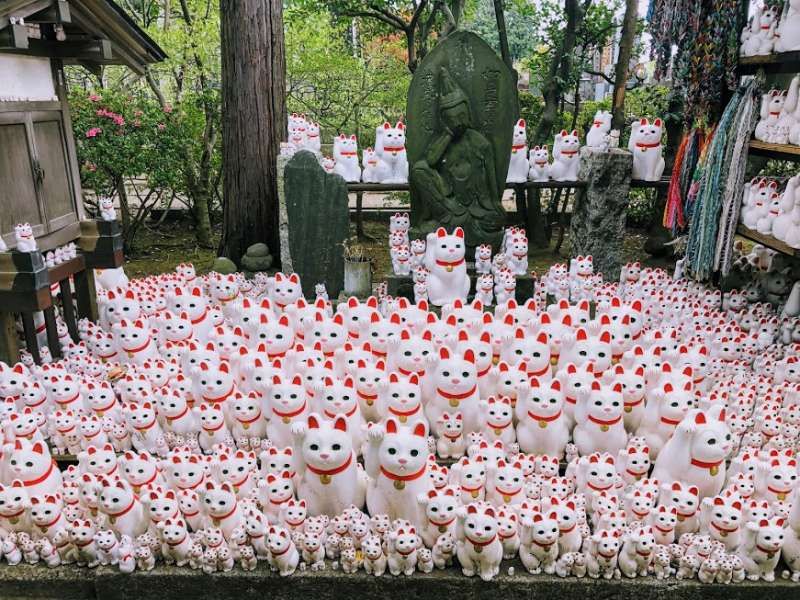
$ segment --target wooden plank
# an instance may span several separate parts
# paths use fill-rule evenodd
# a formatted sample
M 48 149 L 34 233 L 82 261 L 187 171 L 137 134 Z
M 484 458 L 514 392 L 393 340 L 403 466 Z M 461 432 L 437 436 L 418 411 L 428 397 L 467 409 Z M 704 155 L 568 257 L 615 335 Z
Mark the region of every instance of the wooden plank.
M 409 191 L 409 184 L 352 183 L 347 184 L 348 192 L 352 193 L 365 192 L 400 192 Z M 519 188 L 528 189 L 547 189 L 570 188 L 581 188 L 585 187 L 585 182 L 579 181 L 558 181 L 536 182 L 530 181 L 523 184 L 516 184 L 510 183 L 506 184 L 506 189 L 515 189 Z M 669 186 L 669 178 L 663 178 L 657 181 L 630 180 L 630 188 L 665 188 Z
M 654 188 L 665 189 L 669 187 L 670 179 L 668 178 L 663 178 L 656 181 L 649 181 L 633 179 L 630 182 L 630 188 Z
M 749 153 L 753 155 L 762 156 L 778 160 L 796 161 L 800 161 L 800 146 L 790 145 L 774 144 L 755 140 L 751 140 L 749 144 Z
M 48 269 L 48 277 L 50 282 L 53 283 L 59 282 L 68 278 L 78 272 L 85 270 L 85 260 L 83 255 L 79 255 L 74 258 Z
M 800 252 L 784 243 L 771 236 L 764 235 L 754 230 L 748 228 L 741 224 L 737 226 L 737 234 L 750 240 L 758 243 L 789 256 L 799 256 Z
M 800 69 L 800 51 L 791 51 L 793 52 L 776 53 L 762 56 L 740 57 L 739 60 L 738 71 L 739 75 L 748 75 L 757 73 L 760 69 L 769 74 L 786 73 L 797 73 Z
M 19 349 L 14 314 L 4 312 L 0 314 L 0 359 L 8 364 L 13 364 L 19 361 Z
M 4 28 L 10 21 L 10 17 L 21 18 L 26 18 L 48 8 L 52 4 L 52 0 L 4 0 L 0 5 L 0 29 Z
M 56 0 L 55 4 L 51 7 L 45 10 L 39 12 L 25 19 L 26 23 L 53 23 L 58 24 L 71 23 L 70 9 L 67 0 Z
M 70 60 L 103 61 L 108 62 L 114 59 L 111 42 L 106 39 L 101 39 L 90 42 L 79 42 L 38 40 L 26 38 L 27 46 L 16 46 L 5 49 L 7 53 L 23 54 L 29 56 L 49 57 Z
M 16 52 L 17 51 L 27 54 L 30 42 L 28 35 L 28 29 L 26 25 L 18 24 L 14 24 L 0 31 L 0 47 L 4 50 Z

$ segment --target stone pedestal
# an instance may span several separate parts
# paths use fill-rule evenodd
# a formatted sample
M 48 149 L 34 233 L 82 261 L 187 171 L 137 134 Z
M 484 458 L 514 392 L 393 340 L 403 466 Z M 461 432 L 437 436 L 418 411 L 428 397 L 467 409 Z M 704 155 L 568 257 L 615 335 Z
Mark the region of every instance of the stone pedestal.
M 581 165 L 579 179 L 586 182 L 585 188 L 577 190 L 572 213 L 570 235 L 572 256 L 592 254 L 595 272 L 603 272 L 606 281 L 619 280 L 629 188 L 632 171 L 632 155 L 628 150 L 612 149 L 605 152 L 593 152 L 583 148 L 581 152 Z
M 278 228 L 279 232 L 280 256 L 281 270 L 287 273 L 291 273 L 293 268 L 292 264 L 291 251 L 289 245 L 289 227 L 287 210 L 286 205 L 286 189 L 284 177 L 285 169 L 291 157 L 282 154 L 277 157 L 277 187 L 279 202 L 279 212 L 278 216 L 279 220 Z
M 279 227 L 282 250 L 285 245 L 291 254 L 287 262 L 282 253 L 282 267 L 285 272 L 296 272 L 300 277 L 304 295 L 313 299 L 315 284 L 324 282 L 330 297 L 337 297 L 342 290 L 344 273 L 343 245 L 349 230 L 349 218 L 347 185 L 341 176 L 327 173 L 323 170 L 314 154 L 307 151 L 299 151 L 286 163 L 283 173 L 283 188 L 280 192 Z

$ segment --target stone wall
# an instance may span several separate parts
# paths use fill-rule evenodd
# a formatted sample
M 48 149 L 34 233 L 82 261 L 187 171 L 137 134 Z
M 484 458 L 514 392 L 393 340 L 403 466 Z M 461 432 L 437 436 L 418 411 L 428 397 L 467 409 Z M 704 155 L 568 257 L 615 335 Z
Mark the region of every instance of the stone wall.
M 67 566 L 50 569 L 40 566 L 19 565 L 12 567 L 4 564 L 0 570 L 0 588 L 4 599 L 112 600 L 162 600 L 204 598 L 230 598 L 238 600 L 341 600 L 355 598 L 362 600 L 401 600 L 437 598 L 483 600 L 564 600 L 571 598 L 585 598 L 625 600 L 761 600 L 766 597 L 796 598 L 800 586 L 780 579 L 773 583 L 747 581 L 733 585 L 703 584 L 698 581 L 657 580 L 651 577 L 628 580 L 592 580 L 527 574 L 518 561 L 513 561 L 516 572 L 513 576 L 506 575 L 506 561 L 500 576 L 490 582 L 483 582 L 478 577 L 467 578 L 454 568 L 429 574 L 417 573 L 410 577 L 374 577 L 361 572 L 349 575 L 331 569 L 330 563 L 325 571 L 313 573 L 309 571 L 284 578 L 270 572 L 263 561 L 254 572 L 244 572 L 236 568 L 233 572 L 209 575 L 183 568 L 161 566 L 150 572 L 137 571 L 130 575 L 121 574 L 115 567 L 90 569 Z

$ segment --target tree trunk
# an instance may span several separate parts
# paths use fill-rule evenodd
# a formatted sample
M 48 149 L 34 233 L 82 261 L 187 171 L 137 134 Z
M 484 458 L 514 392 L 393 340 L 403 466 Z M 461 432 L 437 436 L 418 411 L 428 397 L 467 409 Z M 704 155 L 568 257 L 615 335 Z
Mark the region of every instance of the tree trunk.
M 567 19 L 560 45 L 554 53 L 543 89 L 544 109 L 533 138 L 535 143 L 549 143 L 558 114 L 558 107 L 570 78 L 572 63 L 572 56 L 577 40 L 577 32 L 582 24 L 584 12 L 578 0 L 565 0 L 565 14 Z
M 513 62 L 510 53 L 506 28 L 503 0 L 493 0 L 494 9 L 498 32 L 500 49 L 502 58 L 510 70 L 514 71 Z
M 131 249 L 132 245 L 131 217 L 129 205 L 123 177 L 119 176 L 114 178 L 114 185 L 119 199 L 121 212 L 122 232 L 124 249 L 126 253 Z
M 625 118 L 624 106 L 626 90 L 626 86 L 628 79 L 630 62 L 635 41 L 638 12 L 638 0 L 626 0 L 626 8 L 623 21 L 617 62 L 615 68 L 615 78 L 612 105 L 612 129 L 623 130 Z
M 220 8 L 221 32 L 223 163 L 223 232 L 219 252 L 238 264 L 247 247 L 256 242 L 265 242 L 275 258 L 279 256 L 277 172 L 277 156 L 286 132 L 285 85 L 285 56 L 282 13 L 282 2 L 278 0 L 222 0 Z

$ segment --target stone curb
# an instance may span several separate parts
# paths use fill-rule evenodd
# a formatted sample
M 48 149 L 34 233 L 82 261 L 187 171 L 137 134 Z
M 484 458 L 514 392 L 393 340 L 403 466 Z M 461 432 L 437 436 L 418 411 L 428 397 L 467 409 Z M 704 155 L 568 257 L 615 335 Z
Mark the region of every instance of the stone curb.
M 564 599 L 625 600 L 761 600 L 765 597 L 800 598 L 800 585 L 782 580 L 773 583 L 748 581 L 732 585 L 703 584 L 698 581 L 658 580 L 652 577 L 627 580 L 562 579 L 554 576 L 520 574 L 521 566 L 517 564 L 515 576 L 505 575 L 506 562 L 502 574 L 490 582 L 464 577 L 455 569 L 403 577 L 384 576 L 380 579 L 362 572 L 348 575 L 340 571 L 306 572 L 283 578 L 270 572 L 266 563 L 260 563 L 256 571 L 246 572 L 235 568 L 233 572 L 209 575 L 184 568 L 160 566 L 149 572 L 137 571 L 129 575 L 119 573 L 116 568 L 102 567 L 93 570 L 69 566 L 48 569 L 41 565 L 0 566 L 0 597 L 5 599 L 114 600 L 162 600 L 196 598 L 235 598 L 239 600 L 340 600 L 345 599 L 372 600 L 451 599 L 490 600 L 560 600 Z

